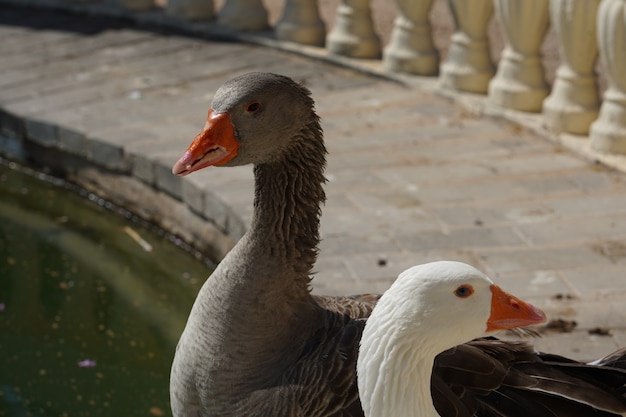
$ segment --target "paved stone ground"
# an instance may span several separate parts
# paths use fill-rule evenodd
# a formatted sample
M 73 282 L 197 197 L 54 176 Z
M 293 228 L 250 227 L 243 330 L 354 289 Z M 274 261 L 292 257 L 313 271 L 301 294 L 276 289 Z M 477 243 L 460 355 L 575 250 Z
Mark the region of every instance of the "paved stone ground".
M 328 201 L 323 211 L 321 252 L 314 284 L 317 293 L 337 294 L 384 291 L 399 271 L 413 264 L 439 259 L 457 259 L 473 264 L 492 275 L 504 287 L 543 306 L 551 318 L 578 322 L 573 332 L 549 331 L 535 342 L 538 348 L 589 360 L 626 345 L 626 176 L 602 167 L 509 123 L 473 115 L 462 107 L 418 89 L 274 49 L 240 43 L 219 42 L 129 25 L 120 20 L 70 15 L 46 10 L 0 6 L 0 129 L 0 150 L 28 160 L 30 147 L 43 153 L 57 148 L 107 170 L 134 177 L 184 202 L 213 220 L 216 227 L 239 237 L 250 216 L 252 195 L 251 168 L 208 169 L 183 179 L 171 176 L 170 167 L 200 129 L 215 89 L 234 75 L 256 70 L 278 72 L 294 77 L 312 89 L 322 119 L 330 154 L 328 164 Z

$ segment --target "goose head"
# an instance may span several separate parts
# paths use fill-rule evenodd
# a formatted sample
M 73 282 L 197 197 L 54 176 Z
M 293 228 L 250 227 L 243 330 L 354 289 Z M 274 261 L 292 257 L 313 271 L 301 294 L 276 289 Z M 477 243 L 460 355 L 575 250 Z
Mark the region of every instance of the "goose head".
M 484 274 L 471 266 L 460 262 L 442 261 L 415 266 L 403 272 L 381 298 L 367 321 L 361 341 L 357 369 L 359 391 L 366 417 L 375 417 L 387 415 L 406 416 L 436 416 L 430 395 L 430 376 L 436 355 L 448 349 L 499 330 L 507 329 L 541 323 L 546 320 L 545 314 L 539 309 L 504 291 Z
M 303 138 L 302 131 L 308 126 L 312 126 L 312 134 L 322 137 L 319 122 L 309 90 L 287 77 L 275 74 L 254 72 L 242 75 L 228 81 L 216 91 L 202 132 L 198 134 L 181 158 L 174 165 L 172 170 L 175 175 L 185 175 L 209 166 L 232 166 L 269 163 L 280 160 L 290 148 L 293 142 Z
M 428 330 L 430 339 L 440 340 L 443 350 L 495 331 L 534 324 L 545 320 L 545 314 L 539 309 L 504 291 L 487 276 L 472 266 L 459 262 L 441 261 L 415 266 L 401 273 L 396 281 L 379 302 L 376 308 L 378 314 L 392 315 L 396 321 L 402 324 L 409 334 L 416 329 Z

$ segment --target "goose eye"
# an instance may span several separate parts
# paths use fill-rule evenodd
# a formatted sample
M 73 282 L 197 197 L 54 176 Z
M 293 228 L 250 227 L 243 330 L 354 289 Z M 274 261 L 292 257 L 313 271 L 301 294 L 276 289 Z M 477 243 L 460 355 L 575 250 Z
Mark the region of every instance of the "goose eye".
M 458 287 L 454 292 L 455 295 L 460 298 L 466 298 L 470 296 L 474 293 L 474 288 L 470 285 L 466 284 Z
M 259 110 L 261 106 L 260 103 L 256 102 L 253 102 L 247 105 L 246 111 L 254 113 L 255 112 Z

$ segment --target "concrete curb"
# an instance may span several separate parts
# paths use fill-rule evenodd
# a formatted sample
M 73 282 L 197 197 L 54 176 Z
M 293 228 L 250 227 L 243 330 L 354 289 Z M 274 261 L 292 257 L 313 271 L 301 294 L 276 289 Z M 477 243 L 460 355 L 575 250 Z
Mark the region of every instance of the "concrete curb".
M 153 160 L 131 152 L 121 146 L 90 138 L 78 131 L 35 119 L 17 116 L 0 109 L 0 151 L 9 158 L 25 163 L 35 162 L 38 166 L 46 166 L 80 186 L 118 204 L 178 236 L 214 261 L 221 259 L 244 233 L 246 226 L 234 211 L 208 190 L 201 189 L 192 182 L 172 175 L 171 168 L 163 162 Z M 210 208 L 205 207 L 206 200 L 211 202 Z M 180 219 L 184 219 L 185 224 L 180 224 Z M 39 152 L 43 147 L 47 152 Z

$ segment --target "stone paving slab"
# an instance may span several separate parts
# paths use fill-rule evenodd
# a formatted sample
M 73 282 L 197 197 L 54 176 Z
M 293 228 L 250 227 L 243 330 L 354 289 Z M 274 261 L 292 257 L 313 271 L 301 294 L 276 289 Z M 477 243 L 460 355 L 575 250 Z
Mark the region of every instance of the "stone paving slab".
M 588 360 L 626 344 L 626 176 L 593 163 L 519 127 L 473 113 L 466 108 L 415 87 L 270 48 L 241 43 L 227 43 L 135 27 L 117 19 L 77 16 L 33 8 L 0 7 L 0 127 L 0 151 L 19 159 L 64 164 L 63 153 L 46 158 L 42 155 L 58 149 L 72 157 L 68 175 L 81 181 L 81 176 L 103 187 L 128 182 L 132 178 L 154 190 L 153 194 L 167 195 L 188 205 L 185 211 L 168 205 L 171 216 L 203 216 L 215 230 L 203 233 L 217 237 L 216 230 L 238 239 L 250 220 L 253 187 L 251 168 L 208 169 L 183 179 L 171 175 L 170 167 L 202 127 L 214 90 L 232 76 L 253 70 L 280 72 L 300 80 L 311 89 L 316 100 L 329 148 L 327 202 L 323 209 L 321 252 L 313 285 L 316 293 L 337 294 L 385 291 L 398 272 L 414 264 L 439 259 L 455 259 L 473 264 L 494 276 L 503 286 L 544 306 L 550 316 L 579 323 L 572 333 L 551 332 L 535 342 L 538 347 Z M 597 326 L 611 330 L 606 337 L 588 333 Z M 82 159 L 101 171 L 86 171 L 75 159 Z M 219 242 L 222 252 L 232 243 Z M 114 181 L 111 174 L 123 177 L 125 181 Z M 193 224 L 186 218 L 179 223 Z

